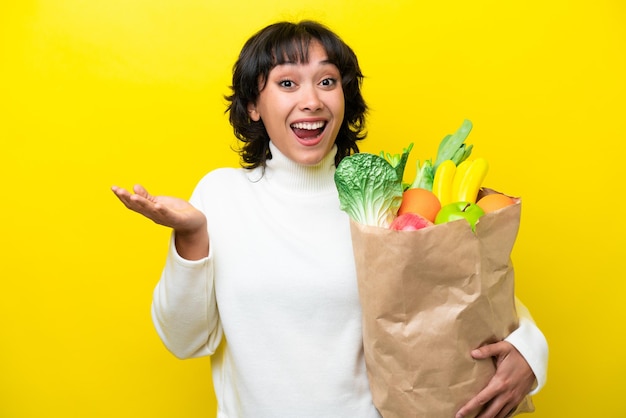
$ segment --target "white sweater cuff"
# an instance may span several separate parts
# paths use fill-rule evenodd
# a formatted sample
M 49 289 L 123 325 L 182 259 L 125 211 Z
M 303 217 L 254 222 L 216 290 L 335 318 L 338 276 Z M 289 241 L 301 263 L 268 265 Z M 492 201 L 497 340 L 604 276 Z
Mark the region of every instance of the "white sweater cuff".
M 530 318 L 521 315 L 518 328 L 509 335 L 505 340 L 513 345 L 522 355 L 528 363 L 535 375 L 537 384 L 529 394 L 533 395 L 540 391 L 545 384 L 547 376 L 548 348 L 547 342 L 544 335 Z

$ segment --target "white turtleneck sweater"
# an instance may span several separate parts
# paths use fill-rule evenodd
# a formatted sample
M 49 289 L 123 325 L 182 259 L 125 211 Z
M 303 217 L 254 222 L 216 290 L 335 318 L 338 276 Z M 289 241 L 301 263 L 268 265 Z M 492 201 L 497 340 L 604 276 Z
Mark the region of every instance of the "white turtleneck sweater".
M 211 252 L 205 260 L 187 261 L 177 254 L 172 240 L 162 276 L 155 290 L 152 308 L 153 320 L 158 333 L 169 350 L 180 359 L 212 355 L 212 374 L 218 405 L 218 418 L 306 418 L 335 417 L 374 418 L 380 417 L 371 400 L 363 355 L 360 311 L 348 216 L 340 210 L 334 178 L 334 151 L 316 166 L 301 166 L 291 161 L 270 144 L 273 157 L 264 171 L 227 168 L 215 170 L 202 179 L 192 195 L 190 202 L 207 216 Z M 521 327 L 508 338 L 524 355 L 537 375 L 541 387 L 545 378 L 545 339 L 531 320 L 522 318 Z

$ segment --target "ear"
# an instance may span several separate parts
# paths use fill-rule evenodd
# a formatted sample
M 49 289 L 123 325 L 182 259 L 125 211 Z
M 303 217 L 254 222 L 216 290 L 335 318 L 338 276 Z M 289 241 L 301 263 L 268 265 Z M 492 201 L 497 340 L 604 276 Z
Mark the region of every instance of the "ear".
M 256 108 L 255 104 L 251 102 L 247 106 L 247 111 L 249 116 L 252 121 L 258 122 L 260 119 L 260 115 Z

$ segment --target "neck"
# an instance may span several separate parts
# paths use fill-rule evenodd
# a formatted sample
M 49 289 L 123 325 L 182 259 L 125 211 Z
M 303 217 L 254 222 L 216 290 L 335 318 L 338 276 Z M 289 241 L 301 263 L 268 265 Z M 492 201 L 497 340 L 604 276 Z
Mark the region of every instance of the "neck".
M 254 170 L 259 173 L 254 176 L 261 175 L 269 182 L 292 193 L 305 194 L 335 192 L 336 188 L 334 180 L 335 167 L 334 162 L 336 151 L 336 146 L 317 164 L 313 165 L 305 165 L 299 164 L 291 160 L 279 151 L 277 147 L 270 141 L 270 150 L 273 158 L 267 160 L 265 170 L 261 169 Z

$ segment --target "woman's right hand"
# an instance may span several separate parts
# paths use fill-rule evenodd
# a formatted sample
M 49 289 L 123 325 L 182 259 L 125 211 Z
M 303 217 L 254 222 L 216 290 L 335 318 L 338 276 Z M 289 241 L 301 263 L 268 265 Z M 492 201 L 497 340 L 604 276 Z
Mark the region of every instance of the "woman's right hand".
M 188 202 L 182 199 L 168 196 L 154 196 L 148 193 L 146 189 L 139 185 L 135 185 L 132 193 L 124 188 L 113 186 L 112 190 L 121 202 L 129 209 L 140 214 L 158 224 L 174 229 L 177 250 L 182 257 L 193 260 L 208 256 L 208 235 L 205 215 Z

